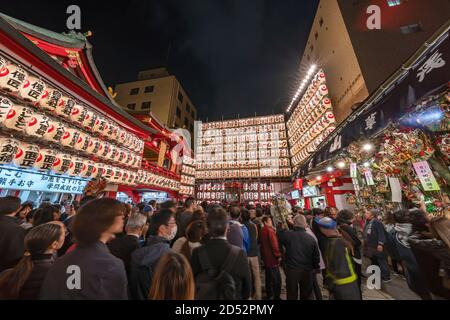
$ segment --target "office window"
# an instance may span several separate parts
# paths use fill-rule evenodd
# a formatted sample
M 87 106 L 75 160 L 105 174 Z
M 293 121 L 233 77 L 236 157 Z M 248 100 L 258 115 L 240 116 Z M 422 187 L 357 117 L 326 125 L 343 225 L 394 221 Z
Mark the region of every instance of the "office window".
M 188 102 L 186 105 L 186 110 L 189 114 L 190 110 L 190 106 Z
M 416 33 L 424 31 L 423 30 L 422 26 L 419 24 L 413 24 L 411 25 L 401 26 L 400 29 L 403 34 L 409 34 Z
M 392 7 L 397 6 L 401 4 L 401 0 L 387 0 L 387 3 L 389 7 Z
M 128 105 L 126 106 L 128 109 L 135 110 L 136 106 L 136 104 L 134 103 L 130 104 L 126 104 Z
M 176 115 L 179 119 L 181 116 L 181 111 L 179 107 L 177 107 L 176 111 Z
M 146 109 L 151 109 L 151 101 L 145 101 L 147 102 L 143 102 L 141 106 L 141 109 L 145 110 Z
M 152 93 L 154 90 L 154 86 L 146 86 L 144 90 L 144 93 Z
M 182 94 L 180 90 L 178 93 L 178 100 L 181 102 L 183 102 L 184 98 L 183 94 Z
M 130 91 L 130 95 L 137 95 L 139 92 L 139 88 L 132 88 Z

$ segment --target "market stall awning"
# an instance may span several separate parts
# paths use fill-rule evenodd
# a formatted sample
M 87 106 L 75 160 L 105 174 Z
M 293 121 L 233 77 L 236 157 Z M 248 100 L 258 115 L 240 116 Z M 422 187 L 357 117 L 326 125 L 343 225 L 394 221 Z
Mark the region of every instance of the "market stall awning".
M 437 34 L 428 41 L 390 78 L 373 94 L 365 100 L 361 107 L 351 115 L 325 140 L 321 143 L 316 152 L 307 159 L 296 173 L 295 177 L 303 177 L 319 165 L 337 155 L 353 141 L 371 136 L 387 126 L 391 122 L 398 120 L 415 101 L 437 89 L 447 85 L 450 79 L 450 20 Z

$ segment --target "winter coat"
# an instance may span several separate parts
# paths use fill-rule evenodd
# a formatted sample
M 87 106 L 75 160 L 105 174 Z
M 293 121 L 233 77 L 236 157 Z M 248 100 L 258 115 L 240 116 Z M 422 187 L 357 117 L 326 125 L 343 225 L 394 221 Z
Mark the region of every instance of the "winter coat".
M 0 272 L 7 269 L 12 268 L 17 264 L 22 257 L 24 253 L 24 243 L 25 231 L 18 223 L 16 217 L 4 216 L 0 216 Z
M 261 232 L 261 244 L 260 248 L 261 252 L 261 257 L 263 261 L 265 267 L 270 268 L 274 268 L 279 266 L 279 259 L 281 256 L 278 240 L 274 229 L 268 226 L 264 226 Z
M 279 235 L 280 244 L 285 247 L 285 263 L 287 268 L 292 269 L 300 269 L 310 271 L 319 269 L 320 255 L 318 245 L 313 237 L 308 234 L 304 228 L 298 227 L 294 227 L 292 231 L 282 231 Z

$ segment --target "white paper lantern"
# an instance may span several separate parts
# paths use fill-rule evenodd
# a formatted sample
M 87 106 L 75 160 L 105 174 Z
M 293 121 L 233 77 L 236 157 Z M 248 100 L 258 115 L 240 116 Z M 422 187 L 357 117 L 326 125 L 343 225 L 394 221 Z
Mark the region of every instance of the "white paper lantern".
M 18 92 L 26 80 L 28 76 L 27 72 L 22 68 L 12 63 L 8 63 L 7 65 L 0 70 L 0 88 L 1 88 L 7 91 L 14 92 Z
M 80 135 L 80 131 L 74 128 L 69 128 L 68 126 L 65 131 L 61 140 L 61 144 L 64 146 L 72 148 L 74 148 L 75 145 L 79 139 Z
M 43 137 L 46 140 L 55 143 L 60 143 L 61 140 L 66 131 L 66 127 L 62 122 L 55 120 L 51 119 L 50 121 L 49 119 L 49 126 L 46 132 Z
M 48 86 L 39 102 L 39 106 L 43 109 L 52 112 L 54 112 L 58 105 L 61 109 L 62 108 L 65 102 L 63 98 L 63 96 L 62 92 L 57 89 L 49 87 Z
M 86 163 L 87 168 L 84 174 L 84 177 L 87 178 L 94 178 L 97 176 L 98 172 L 98 166 L 92 161 L 87 161 L 87 165 Z
M 108 127 L 106 133 L 106 135 L 109 139 L 114 140 L 116 136 L 117 130 L 118 129 L 117 124 L 111 121 L 108 121 Z
M 28 167 L 32 167 L 35 163 L 38 157 L 39 153 L 39 147 L 35 145 L 25 143 L 21 142 L 18 147 L 15 157 L 13 161 L 14 165 L 25 168 Z
M 4 126 L 10 129 L 17 131 L 24 131 L 28 122 L 29 122 L 31 118 L 34 114 L 33 110 L 27 107 L 22 106 L 18 105 L 13 105 L 6 116 L 6 118 L 3 122 Z
M 45 171 L 52 169 L 52 167 L 56 159 L 57 152 L 54 150 L 48 148 L 44 148 L 39 150 L 39 154 L 37 159 L 34 165 L 34 168 L 38 170 Z
M 91 131 L 93 131 L 93 129 L 96 123 L 98 116 L 94 111 L 88 110 L 86 107 L 86 113 L 84 119 L 82 123 L 83 127 Z
M 105 141 L 102 141 L 102 151 L 98 153 L 99 157 L 100 157 L 104 159 L 110 159 L 110 157 L 112 150 L 112 145 Z
M 46 87 L 47 87 L 44 81 L 34 76 L 30 75 L 25 81 L 21 87 L 20 91 L 19 92 L 19 96 L 23 98 L 24 100 L 34 102 L 32 103 L 37 103 L 42 97 L 46 92 Z
M 72 99 L 72 98 L 65 96 L 63 96 L 62 100 L 64 103 L 58 103 L 54 111 L 56 114 L 57 115 L 67 119 L 69 119 L 73 108 L 74 108 L 75 104 L 75 100 Z
M 85 165 L 84 163 L 85 159 L 77 157 L 73 158 L 73 166 L 70 167 L 67 172 L 68 175 L 77 177 L 81 176 L 81 173 L 86 170 Z
M 90 136 L 83 132 L 80 132 L 80 134 L 74 146 L 74 149 L 80 151 L 84 151 L 83 148 L 87 149 L 88 144 L 89 146 L 89 142 Z
M 3 68 L 5 68 L 7 64 L 7 60 L 4 57 L 0 56 L 0 75 L 3 71 Z
M 11 163 L 16 155 L 19 145 L 20 144 L 17 140 L 5 137 L 0 137 L 0 164 L 6 164 Z
M 79 124 L 82 124 L 84 121 L 87 114 L 87 109 L 83 106 L 79 104 L 75 104 L 71 111 L 69 118 L 72 122 Z
M 102 163 L 97 163 L 95 164 L 97 169 L 97 174 L 92 177 L 94 178 L 98 178 L 105 177 L 106 173 L 106 165 Z
M 87 153 L 96 155 L 99 152 L 100 148 L 100 140 L 96 138 L 91 136 L 89 140 L 89 143 L 87 149 L 85 150 Z
M 114 172 L 114 168 L 110 165 L 106 165 L 104 168 L 104 173 L 103 177 L 109 182 L 112 182 L 113 180 Z
M 0 126 L 6 120 L 7 116 L 12 108 L 13 106 L 13 104 L 11 100 L 3 96 L 0 96 Z
M 49 129 L 51 122 L 49 118 L 45 115 L 37 113 L 34 113 L 31 117 L 25 128 L 25 130 L 26 134 L 32 136 L 40 138 L 43 138 Z
M 58 153 L 53 164 L 52 169 L 55 172 L 61 174 L 65 174 L 70 169 L 74 167 L 74 163 L 73 158 L 71 155 L 64 153 Z

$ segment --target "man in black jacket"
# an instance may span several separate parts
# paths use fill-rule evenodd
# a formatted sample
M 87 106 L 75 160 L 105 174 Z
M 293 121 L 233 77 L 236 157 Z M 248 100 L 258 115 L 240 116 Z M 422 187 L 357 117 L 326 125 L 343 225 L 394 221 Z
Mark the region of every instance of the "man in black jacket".
M 306 218 L 302 215 L 296 215 L 293 220 L 294 227 L 292 231 L 284 231 L 279 234 L 280 242 L 285 249 L 286 280 L 287 300 L 298 300 L 300 288 L 300 300 L 311 300 L 313 297 L 313 271 L 319 269 L 320 255 L 318 246 L 314 238 L 306 232 Z
M 222 209 L 214 209 L 209 213 L 207 221 L 210 238 L 202 247 L 206 250 L 206 254 L 213 269 L 220 270 L 229 254 L 232 247 L 232 245 L 228 243 L 226 236 L 225 237 L 228 227 L 228 219 L 226 211 Z M 244 250 L 240 248 L 239 253 L 230 274 L 234 278 L 236 291 L 235 294 L 235 299 L 240 300 L 244 300 L 249 299 L 251 290 L 251 276 L 247 257 Z M 191 262 L 194 278 L 202 272 L 202 264 L 199 255 L 199 250 L 201 247 L 193 250 Z
M 390 273 L 385 252 L 384 251 L 384 246 L 386 242 L 386 236 L 384 227 L 381 221 L 377 220 L 380 213 L 378 210 L 373 209 L 365 211 L 366 224 L 364 230 L 364 255 L 371 259 L 372 265 L 376 265 L 380 267 L 382 280 L 385 282 L 390 282 Z
M 7 269 L 14 267 L 24 254 L 24 243 L 25 231 L 19 224 L 15 216 L 21 207 L 21 202 L 20 198 L 12 196 L 9 196 L 0 198 L 0 272 Z

